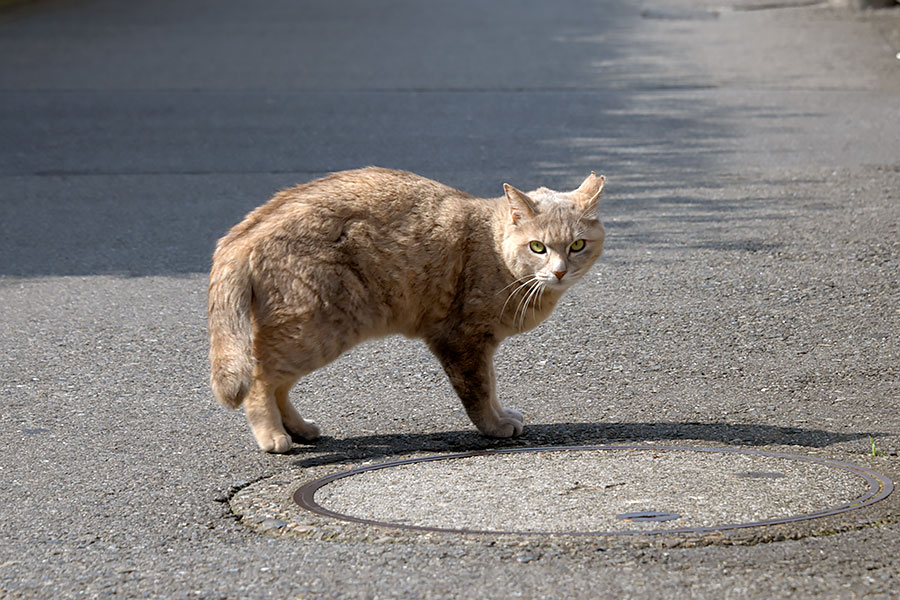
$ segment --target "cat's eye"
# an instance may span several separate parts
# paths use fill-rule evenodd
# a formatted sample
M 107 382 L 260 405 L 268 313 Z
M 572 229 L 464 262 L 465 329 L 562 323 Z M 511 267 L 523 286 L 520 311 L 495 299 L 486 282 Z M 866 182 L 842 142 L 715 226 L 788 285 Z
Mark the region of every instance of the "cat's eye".
M 585 239 L 579 239 L 575 241 L 570 245 L 570 252 L 578 252 L 584 249 L 585 245 Z
M 545 245 L 541 242 L 536 240 L 530 242 L 529 247 L 534 253 L 541 254 L 545 253 L 546 249 Z

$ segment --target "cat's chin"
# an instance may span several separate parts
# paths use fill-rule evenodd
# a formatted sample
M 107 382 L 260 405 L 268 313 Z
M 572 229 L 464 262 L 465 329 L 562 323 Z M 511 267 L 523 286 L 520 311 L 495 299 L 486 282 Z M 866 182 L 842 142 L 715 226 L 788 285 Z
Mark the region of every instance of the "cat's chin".
M 554 277 L 554 278 L 546 280 L 542 282 L 545 289 L 548 290 L 561 293 L 567 291 L 575 282 L 575 280 L 559 280 Z

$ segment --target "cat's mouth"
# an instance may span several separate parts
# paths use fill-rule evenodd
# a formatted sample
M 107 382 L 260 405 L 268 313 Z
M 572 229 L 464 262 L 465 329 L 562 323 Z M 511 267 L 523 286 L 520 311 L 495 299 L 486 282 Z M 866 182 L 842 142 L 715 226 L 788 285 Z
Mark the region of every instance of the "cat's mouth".
M 539 274 L 538 279 L 544 287 L 552 290 L 561 291 L 568 289 L 573 284 L 574 284 L 577 278 L 572 276 L 569 274 L 565 274 L 561 277 L 551 273 L 552 274 Z

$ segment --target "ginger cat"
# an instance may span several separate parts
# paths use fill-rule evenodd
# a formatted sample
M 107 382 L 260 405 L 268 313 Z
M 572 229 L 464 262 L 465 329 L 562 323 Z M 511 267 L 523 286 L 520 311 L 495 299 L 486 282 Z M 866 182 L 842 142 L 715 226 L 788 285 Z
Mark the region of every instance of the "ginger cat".
M 249 424 L 262 451 L 284 453 L 292 447 L 292 435 L 309 441 L 319 437 L 319 427 L 301 417 L 289 401 L 289 389 L 303 376 L 333 360 L 365 339 L 397 333 L 424 339 L 445 370 L 474 425 L 486 436 L 507 437 L 522 433 L 523 414 L 498 404 L 492 357 L 502 339 L 534 327 L 548 316 L 565 290 L 581 278 L 601 254 L 605 233 L 596 211 L 606 178 L 591 173 L 578 189 L 563 194 L 542 187 L 526 194 L 505 183 L 505 197 L 483 200 L 412 173 L 376 168 L 338 173 L 283 191 L 254 211 L 217 243 L 209 284 L 209 319 L 211 386 L 217 400 L 232 409 L 244 404 Z

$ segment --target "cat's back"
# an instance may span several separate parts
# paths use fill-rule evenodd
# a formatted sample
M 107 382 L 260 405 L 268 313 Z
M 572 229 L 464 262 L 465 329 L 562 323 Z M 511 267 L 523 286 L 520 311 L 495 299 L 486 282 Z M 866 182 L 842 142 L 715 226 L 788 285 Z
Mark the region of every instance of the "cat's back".
M 436 181 L 406 171 L 372 167 L 361 169 L 337 172 L 322 178 L 289 189 L 273 199 L 277 202 L 283 196 L 283 202 L 287 205 L 325 207 L 335 210 L 346 210 L 353 211 L 364 208 L 374 216 L 382 214 L 407 211 L 416 206 L 438 206 L 449 198 L 462 197 L 466 194 Z
M 490 203 L 440 183 L 408 172 L 371 167 L 353 171 L 344 171 L 285 190 L 247 216 L 220 241 L 213 263 L 223 263 L 234 257 L 248 261 L 255 296 L 260 305 L 299 307 L 300 312 L 314 306 L 316 311 L 355 316 L 357 331 L 380 334 L 390 331 L 412 334 L 433 313 L 442 311 L 454 297 L 463 264 L 485 244 L 490 244 Z
M 326 241 L 355 223 L 365 223 L 368 229 L 387 229 L 391 231 L 415 230 L 426 231 L 433 229 L 429 223 L 447 220 L 460 212 L 459 203 L 477 203 L 477 199 L 451 187 L 407 171 L 369 167 L 362 169 L 337 172 L 322 178 L 287 189 L 277 194 L 268 202 L 249 214 L 243 222 L 234 227 L 227 237 L 238 238 L 269 238 L 274 235 L 289 234 L 305 238 L 311 242 L 318 240 Z

